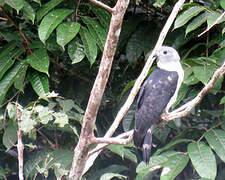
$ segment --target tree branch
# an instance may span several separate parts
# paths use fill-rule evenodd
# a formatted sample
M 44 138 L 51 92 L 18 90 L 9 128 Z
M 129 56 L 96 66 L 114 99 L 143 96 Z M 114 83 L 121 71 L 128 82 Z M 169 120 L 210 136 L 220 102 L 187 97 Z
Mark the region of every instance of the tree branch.
M 200 34 L 197 36 L 200 37 L 201 36 L 207 32 L 217 24 L 225 15 L 225 10 L 216 20 L 213 24 Z
M 92 3 L 96 5 L 105 9 L 112 14 L 113 14 L 113 8 L 110 7 L 100 1 L 96 0 L 90 0 Z
M 87 107 L 85 113 L 82 126 L 81 134 L 77 145 L 74 150 L 74 154 L 72 166 L 70 172 L 69 177 L 76 180 L 80 180 L 81 179 L 88 155 L 89 148 L 93 144 L 94 132 L 94 127 L 97 114 L 104 91 L 110 72 L 118 41 L 124 15 L 129 3 L 129 0 L 118 0 L 116 5 L 113 9 L 109 30 L 104 49 L 100 65 L 98 74 L 95 80 L 90 96 Z
M 18 140 L 17 145 L 18 156 L 19 176 L 19 180 L 24 180 L 23 169 L 23 164 L 24 160 L 23 158 L 24 146 L 22 140 L 22 132 L 20 124 L 21 118 L 21 113 L 18 108 L 18 104 L 16 101 L 16 105 L 17 119 L 18 124 L 17 137 Z
M 126 141 L 125 145 L 126 144 L 127 144 L 132 140 L 133 134 L 133 130 L 129 130 L 131 131 L 125 132 L 117 136 L 116 139 L 121 139 Z M 103 149 L 109 145 L 111 144 L 105 143 L 100 144 L 102 145 L 101 147 L 93 149 L 93 150 L 88 153 L 88 157 L 89 157 L 93 154 Z M 123 139 L 127 137 L 128 137 L 127 139 Z
M 135 98 L 143 82 L 146 77 L 151 66 L 154 60 L 154 56 L 157 50 L 161 47 L 166 36 L 171 26 L 179 11 L 183 4 L 184 4 L 185 0 L 179 0 L 175 5 L 164 27 L 161 32 L 155 47 L 152 52 L 147 61 L 140 75 L 136 81 L 125 103 L 120 110 L 117 115 L 113 123 L 103 138 L 107 138 L 111 137 L 119 125 L 122 119 L 129 109 Z M 101 151 L 101 150 L 93 154 L 88 158 L 88 162 L 83 173 L 87 172 L 88 169 L 93 165 L 94 161 L 98 156 Z M 97 149 L 103 149 L 101 148 L 105 146 L 105 144 L 100 144 L 96 146 L 96 147 L 93 151 Z
M 199 93 L 194 99 L 188 102 L 182 106 L 175 110 L 167 114 L 167 113 L 162 114 L 161 118 L 166 121 L 172 120 L 178 118 L 186 116 L 193 108 L 194 107 L 200 102 L 205 94 L 213 87 L 216 82 L 217 79 L 224 74 L 225 74 L 225 60 L 223 64 L 223 65 L 215 71 L 211 79 Z

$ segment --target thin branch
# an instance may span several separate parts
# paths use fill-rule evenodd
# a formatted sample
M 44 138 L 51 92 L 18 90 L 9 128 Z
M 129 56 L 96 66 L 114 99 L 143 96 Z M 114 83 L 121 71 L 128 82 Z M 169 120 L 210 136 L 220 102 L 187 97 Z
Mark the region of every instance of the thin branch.
M 40 130 L 37 130 L 40 135 L 46 140 L 52 149 L 56 149 L 56 145 L 51 142 Z
M 221 122 L 217 124 L 209 129 L 206 130 L 206 132 L 208 132 L 218 127 L 218 126 L 222 126 L 220 125 L 224 124 L 224 122 Z M 203 132 L 203 135 L 199 138 L 197 142 L 200 142 L 205 135 Z
M 213 87 L 216 82 L 217 79 L 224 74 L 225 74 L 225 60 L 223 64 L 223 65 L 215 71 L 211 79 L 205 86 L 198 94 L 194 99 L 188 102 L 182 106 L 175 110 L 167 114 L 165 113 L 161 116 L 162 120 L 168 121 L 173 120 L 177 118 L 183 117 L 187 115 L 193 108 L 194 107 L 199 103 L 207 92 Z
M 24 161 L 23 157 L 24 147 L 22 140 L 22 130 L 20 125 L 21 117 L 21 113 L 18 108 L 18 104 L 16 101 L 16 105 L 17 119 L 18 124 L 17 139 L 18 139 L 17 146 L 18 156 L 19 172 L 19 180 L 24 180 L 23 169 L 23 163 Z
M 0 20 L 7 21 L 9 20 L 6 18 L 0 17 Z
M 115 137 L 118 139 L 120 139 L 124 140 L 124 138 L 128 137 L 127 142 L 126 144 L 130 142 L 132 139 L 133 134 L 133 130 L 130 130 L 130 131 L 123 133 Z M 97 149 L 97 148 L 94 149 L 88 153 L 88 157 L 89 157 L 93 154 L 103 149 L 109 145 L 111 144 L 105 143 L 100 144 L 103 145 Z
M 100 1 L 96 0 L 91 0 L 89 1 L 96 5 L 105 9 L 112 14 L 113 12 L 113 8 L 110 7 Z
M 0 7 L 0 12 L 3 12 L 4 16 L 8 19 L 8 21 L 12 23 L 19 32 L 20 34 L 28 45 L 28 37 L 24 34 L 20 28 L 7 14 L 2 7 L 1 9 Z
M 80 4 L 80 0 L 78 0 L 76 9 L 75 14 L 75 21 L 77 22 L 78 15 L 78 11 Z
M 225 10 L 216 20 L 213 24 L 200 34 L 197 36 L 199 37 L 206 33 L 207 32 L 217 24 L 223 17 L 224 15 L 225 17 Z
M 97 144 L 98 143 L 116 144 L 120 144 L 124 145 L 129 143 L 132 139 L 132 135 L 133 131 L 128 131 L 130 132 L 125 134 L 127 138 L 125 139 L 124 140 L 124 136 L 120 136 L 111 138 L 101 137 L 103 138 L 95 138 L 93 139 L 93 143 Z

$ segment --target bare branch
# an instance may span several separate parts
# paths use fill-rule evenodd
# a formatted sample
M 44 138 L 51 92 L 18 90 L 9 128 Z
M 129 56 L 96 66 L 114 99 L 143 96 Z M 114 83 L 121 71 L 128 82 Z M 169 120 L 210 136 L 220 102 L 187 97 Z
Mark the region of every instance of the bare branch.
M 105 9 L 112 14 L 113 12 L 113 8 L 110 7 L 100 1 L 96 0 L 89 0 L 96 5 Z
M 129 143 L 131 141 L 132 137 L 132 136 L 131 132 L 134 132 L 132 131 L 128 131 L 130 132 L 128 138 L 125 139 L 120 137 L 107 138 L 107 137 L 98 138 L 94 138 L 93 141 L 93 142 L 97 144 L 97 143 L 101 143 L 116 144 L 120 144 L 124 145 Z
M 74 151 L 74 156 L 72 165 L 69 176 L 70 178 L 78 180 L 81 179 L 88 155 L 89 148 L 93 144 L 94 132 L 94 127 L 97 114 L 104 91 L 110 72 L 118 41 L 124 15 L 129 3 L 129 0 L 118 0 L 116 5 L 113 9 L 109 30 L 104 49 L 100 65 L 98 74 L 95 80 L 84 116 L 81 133 L 78 143 Z
M 155 47 L 152 52 L 147 61 L 140 75 L 136 81 L 132 89 L 128 98 L 125 103 L 120 110 L 117 115 L 113 123 L 107 132 L 104 137 L 107 138 L 111 137 L 119 125 L 122 119 L 129 109 L 135 98 L 143 82 L 146 77 L 151 66 L 154 60 L 154 56 L 156 51 L 160 48 L 171 26 L 179 11 L 183 4 L 184 4 L 185 0 L 179 0 L 174 7 L 164 27 L 161 32 Z M 97 157 L 101 151 L 101 150 L 91 155 L 88 160 L 88 164 L 87 162 L 86 165 L 85 169 L 83 173 L 85 173 L 92 165 L 94 161 Z M 97 149 L 103 149 L 101 148 L 105 146 L 105 144 L 99 144 L 93 151 Z
M 167 121 L 182 117 L 186 116 L 193 108 L 194 107 L 200 102 L 205 94 L 213 87 L 216 82 L 217 79 L 224 74 L 225 74 L 225 61 L 222 66 L 215 71 L 211 79 L 199 93 L 194 99 L 188 102 L 182 106 L 175 110 L 167 114 L 165 113 L 160 117 L 164 120 Z
M 126 143 L 124 144 L 128 144 L 132 139 L 133 135 L 133 130 L 129 130 L 131 131 L 125 132 L 121 134 L 114 138 L 119 139 L 126 140 Z M 100 144 L 103 145 L 98 149 L 96 148 L 88 153 L 88 157 L 97 152 L 101 150 L 107 146 L 111 144 L 105 143 Z M 124 138 L 128 137 L 129 138 L 125 139 Z
M 19 180 L 24 180 L 23 169 L 23 164 L 24 160 L 23 158 L 24 146 L 22 140 L 22 132 L 20 124 L 21 118 L 21 113 L 18 108 L 18 104 L 16 101 L 16 105 L 17 119 L 18 123 L 17 138 L 18 139 L 17 146 L 18 156 L 19 172 Z
M 201 36 L 207 32 L 217 24 L 225 15 L 225 10 L 216 20 L 213 24 L 200 34 L 197 36 L 200 37 Z

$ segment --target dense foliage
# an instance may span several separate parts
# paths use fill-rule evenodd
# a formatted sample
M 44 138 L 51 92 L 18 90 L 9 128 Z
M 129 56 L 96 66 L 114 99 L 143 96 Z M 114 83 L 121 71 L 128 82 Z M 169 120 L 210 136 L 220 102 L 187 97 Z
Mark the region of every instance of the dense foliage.
M 23 134 L 23 141 L 25 145 L 24 162 L 24 171 L 26 179 L 60 179 L 63 175 L 66 180 L 72 162 L 73 150 L 78 140 L 83 116 L 91 89 L 98 69 L 105 42 L 110 21 L 110 13 L 88 1 L 64 0 L 1 0 L 0 5 L 0 102 L 1 106 L 0 127 L 0 179 L 9 179 L 18 176 L 17 150 L 15 146 L 17 142 L 17 120 L 19 119 Z M 179 179 L 223 179 L 225 172 L 225 107 L 225 83 L 224 78 L 220 77 L 213 88 L 187 117 L 158 126 L 155 130 L 153 140 L 155 146 L 152 150 L 150 164 L 146 166 L 140 159 L 137 151 L 132 143 L 125 146 L 119 145 L 110 145 L 100 155 L 91 169 L 85 174 L 84 178 L 92 180 L 99 179 L 103 180 L 112 178 L 121 179 L 160 179 L 164 180 Z M 225 58 L 225 22 L 225 16 L 221 16 L 225 9 L 225 0 L 212 0 L 202 1 L 198 0 L 185 4 L 175 22 L 172 30 L 168 35 L 164 44 L 174 47 L 179 51 L 183 67 L 185 71 L 185 78 L 180 91 L 178 99 L 174 107 L 178 107 L 194 97 L 209 80 L 215 71 L 223 62 Z M 104 135 L 127 96 L 136 79 L 140 73 L 149 54 L 154 45 L 161 30 L 174 5 L 175 1 L 171 0 L 131 1 L 125 17 L 112 70 L 97 118 L 95 131 L 98 136 Z M 135 102 L 125 117 L 116 135 L 133 128 Z M 116 2 L 107 0 L 104 2 L 112 7 Z M 209 27 L 208 32 L 199 37 L 197 36 Z

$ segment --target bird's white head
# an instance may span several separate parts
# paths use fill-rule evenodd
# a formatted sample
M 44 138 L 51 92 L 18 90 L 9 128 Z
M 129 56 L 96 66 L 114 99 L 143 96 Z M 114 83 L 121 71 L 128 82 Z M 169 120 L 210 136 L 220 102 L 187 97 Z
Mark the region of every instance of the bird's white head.
M 180 63 L 180 57 L 178 53 L 174 48 L 167 46 L 163 46 L 156 52 L 157 60 L 157 66 L 161 69 L 163 69 L 169 71 L 177 71 L 177 68 L 180 68 L 181 64 Z

